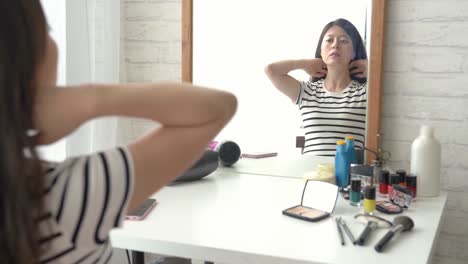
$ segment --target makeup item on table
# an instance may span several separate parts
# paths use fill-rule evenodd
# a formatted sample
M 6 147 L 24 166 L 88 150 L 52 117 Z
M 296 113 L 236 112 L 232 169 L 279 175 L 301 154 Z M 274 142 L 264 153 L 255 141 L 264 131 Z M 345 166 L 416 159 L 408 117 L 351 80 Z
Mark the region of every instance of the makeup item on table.
M 410 217 L 406 216 L 397 216 L 393 221 L 393 228 L 386 233 L 379 241 L 374 247 L 377 252 L 382 252 L 386 244 L 397 234 L 401 232 L 409 231 L 410 230 L 414 227 L 414 223 L 412 219 Z
M 400 179 L 399 185 L 405 187 L 406 185 L 406 171 L 404 170 L 398 170 L 397 169 L 396 174 L 399 175 Z
M 384 200 L 380 201 L 377 201 L 376 204 L 376 210 L 383 213 L 388 214 L 397 214 L 402 212 L 404 210 L 401 207 L 389 201 L 385 201 Z
M 351 199 L 350 198 L 350 186 L 346 187 L 340 189 L 340 193 L 341 193 L 343 198 L 347 200 Z
M 346 144 L 345 150 L 349 164 L 357 164 L 357 153 L 355 148 L 354 137 L 352 136 L 345 136 L 345 140 Z
M 395 185 L 393 191 L 393 195 L 388 198 L 395 204 L 403 208 L 407 208 L 410 206 L 412 199 L 412 195 L 410 191 L 406 188 L 401 186 Z
M 439 195 L 441 186 L 440 182 L 441 168 L 441 144 L 434 136 L 433 128 L 429 126 L 422 126 L 420 129 L 420 134 L 413 142 L 411 146 L 411 151 L 410 172 L 418 176 L 418 197 L 434 197 Z
M 282 214 L 299 219 L 314 222 L 327 218 L 333 212 L 338 196 L 338 186 L 327 182 L 312 180 L 307 180 L 304 186 L 300 204 L 283 210 Z
M 345 231 L 348 237 L 354 246 L 356 243 L 356 241 L 352 233 L 348 227 L 346 223 L 343 218 L 340 217 L 339 220 L 341 225 Z
M 369 165 L 359 164 L 350 164 L 350 178 L 357 177 L 361 178 L 361 189 L 369 185 L 373 185 L 371 184 L 373 173 L 373 167 Z
M 316 180 L 328 182 L 332 184 L 336 184 L 335 180 L 334 165 L 333 163 L 321 163 L 317 165 L 316 170 L 306 172 L 303 174 L 303 178 L 307 180 Z
M 375 186 L 369 186 L 365 188 L 364 203 L 364 212 L 368 214 L 373 214 L 376 208 L 376 190 Z
M 373 177 L 371 179 L 371 184 L 369 185 L 374 185 L 374 182 L 376 182 L 380 180 L 380 176 L 382 169 L 383 164 L 382 161 L 377 159 L 378 160 L 372 160 L 373 172 Z
M 336 145 L 335 166 L 335 172 L 336 182 L 337 186 L 341 188 L 346 187 L 349 183 L 350 168 L 350 164 L 346 152 L 346 145 L 345 141 L 337 141 Z
M 417 192 L 417 178 L 415 174 L 410 174 L 412 173 L 408 174 L 407 175 L 407 188 L 411 193 L 413 200 L 416 198 Z
M 359 214 L 354 217 L 354 218 L 367 225 L 365 227 L 356 241 L 357 245 L 364 245 L 365 243 L 366 238 L 370 235 L 371 231 L 378 228 L 388 228 L 392 227 L 392 223 L 389 221 L 383 218 L 373 215 L 363 214 Z
M 380 174 L 379 181 L 379 193 L 386 197 L 388 193 L 389 177 L 389 171 L 386 170 L 382 170 Z
M 341 228 L 340 223 L 338 219 L 339 218 L 335 218 L 336 223 L 338 232 L 340 239 L 341 246 L 342 244 L 344 247 L 345 243 L 342 229 Z
M 361 204 L 361 179 L 358 177 L 354 177 L 352 178 L 351 179 L 351 189 L 349 194 L 350 200 L 350 204 L 354 206 L 360 206 Z
M 399 185 L 400 181 L 400 176 L 396 174 L 390 174 L 389 177 L 388 193 L 388 197 L 392 197 L 393 195 L 393 190 L 395 185 Z

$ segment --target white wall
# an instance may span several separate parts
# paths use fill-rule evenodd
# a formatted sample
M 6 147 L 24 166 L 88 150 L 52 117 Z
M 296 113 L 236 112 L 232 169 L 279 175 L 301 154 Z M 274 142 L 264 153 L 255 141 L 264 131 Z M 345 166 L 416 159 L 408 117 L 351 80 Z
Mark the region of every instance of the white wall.
M 442 223 L 440 236 L 434 254 L 434 263 L 459 264 L 468 262 L 468 159 L 468 91 L 468 18 L 468 2 L 453 0 L 442 1 L 434 0 L 390 0 L 388 4 L 386 27 L 385 59 L 383 91 L 383 146 L 392 152 L 391 166 L 409 169 L 409 154 L 411 141 L 416 137 L 420 123 L 427 123 L 436 127 L 436 136 L 441 139 L 443 146 L 443 162 L 442 181 L 443 189 L 449 192 L 449 199 L 445 219 Z M 180 80 L 181 0 L 141 1 L 125 0 L 125 27 L 126 63 L 128 79 L 134 81 Z M 151 125 L 140 121 L 130 121 L 125 132 L 129 141 L 139 135 Z
M 120 82 L 126 76 L 120 72 L 122 60 L 120 30 L 121 18 L 120 3 L 112 0 L 88 0 L 82 1 L 66 0 L 46 0 L 42 1 L 51 29 L 51 34 L 58 44 L 59 55 L 58 80 L 58 85 L 74 85 L 91 82 L 110 83 Z M 40 148 L 41 155 L 46 159 L 53 160 L 62 160 L 66 157 L 107 149 L 121 144 L 123 140 L 119 128 L 120 119 L 113 117 L 105 117 L 84 124 L 65 139 L 55 144 Z
M 442 188 L 449 192 L 448 205 L 445 212 L 446 218 L 441 225 L 441 231 L 434 258 L 434 263 L 468 263 L 468 109 L 468 18 L 468 1 L 412 0 L 410 1 L 388 1 L 388 10 L 386 22 L 384 71 L 382 124 L 383 128 L 383 146 L 392 152 L 392 167 L 409 169 L 410 151 L 411 142 L 417 136 L 420 124 L 428 124 L 435 127 L 435 133 L 442 143 Z
M 89 31 L 87 7 L 87 2 L 67 0 L 43 0 L 42 3 L 49 23 L 51 27 L 51 35 L 57 43 L 58 47 L 59 60 L 58 69 L 58 85 L 74 85 L 91 81 Z M 92 151 L 92 124 L 88 122 L 75 131 L 65 139 L 63 139 L 53 144 L 39 148 L 40 153 L 44 159 L 60 161 L 71 155 L 75 155 Z

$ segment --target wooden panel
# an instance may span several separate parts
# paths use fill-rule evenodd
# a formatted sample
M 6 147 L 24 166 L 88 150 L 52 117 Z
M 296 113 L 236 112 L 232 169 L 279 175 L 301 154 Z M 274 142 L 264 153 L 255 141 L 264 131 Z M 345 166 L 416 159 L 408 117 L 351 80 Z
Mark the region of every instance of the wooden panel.
M 377 151 L 380 145 L 380 125 L 382 89 L 383 55 L 384 36 L 385 22 L 386 0 L 373 0 L 372 3 L 371 39 L 370 58 L 369 65 L 370 72 L 368 82 L 368 105 L 367 116 L 366 147 L 372 150 Z M 371 162 L 376 156 L 372 153 L 367 151 L 366 158 L 366 163 L 371 164 Z
M 193 0 L 183 0 L 182 5 L 182 81 L 187 82 L 192 82 L 192 60 L 193 56 L 192 47 L 192 31 L 193 33 L 192 21 L 193 7 L 192 9 Z

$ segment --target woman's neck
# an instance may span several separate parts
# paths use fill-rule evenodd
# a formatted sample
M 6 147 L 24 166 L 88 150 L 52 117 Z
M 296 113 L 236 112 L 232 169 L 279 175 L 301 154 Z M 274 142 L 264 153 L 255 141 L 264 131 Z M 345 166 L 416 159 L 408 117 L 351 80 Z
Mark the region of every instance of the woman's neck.
M 324 81 L 326 89 L 331 92 L 339 92 L 343 90 L 348 86 L 351 81 L 350 73 L 349 72 L 349 68 L 345 67 L 334 67 L 328 66 L 328 70 L 327 75 Z

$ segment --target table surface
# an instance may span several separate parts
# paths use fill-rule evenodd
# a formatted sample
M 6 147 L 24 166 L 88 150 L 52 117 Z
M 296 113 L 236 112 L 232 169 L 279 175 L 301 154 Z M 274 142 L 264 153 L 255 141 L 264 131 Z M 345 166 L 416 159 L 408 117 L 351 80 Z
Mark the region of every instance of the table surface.
M 303 178 L 304 174 L 311 172 L 317 169 L 318 164 L 334 164 L 334 157 L 329 157 L 305 155 L 294 156 L 292 155 L 285 156 L 280 154 L 275 157 L 261 158 L 257 159 L 249 158 L 242 158 L 231 167 L 226 167 L 220 166 L 217 171 L 222 171 L 242 173 L 255 174 L 269 176 L 299 178 Z
M 111 241 L 114 247 L 181 257 L 225 263 L 347 263 L 351 260 L 360 263 L 425 263 L 429 261 L 434 243 L 436 239 L 447 198 L 443 191 L 437 198 L 418 198 L 404 214 L 410 216 L 415 222 L 414 229 L 391 241 L 383 253 L 377 253 L 373 247 L 388 230 L 380 229 L 374 230 L 365 246 L 352 246 L 345 234 L 346 246 L 341 246 L 334 217 L 342 216 L 357 239 L 364 226 L 352 217 L 362 212 L 362 208 L 350 206 L 340 195 L 332 216 L 319 222 L 309 222 L 282 215 L 283 209 L 299 204 L 305 180 L 299 178 L 285 177 L 275 177 L 243 173 L 221 169 L 199 181 L 179 184 L 165 187 L 154 195 L 159 203 L 144 221 L 125 221 L 123 228 L 112 230 Z M 395 217 L 376 213 L 391 221 Z

